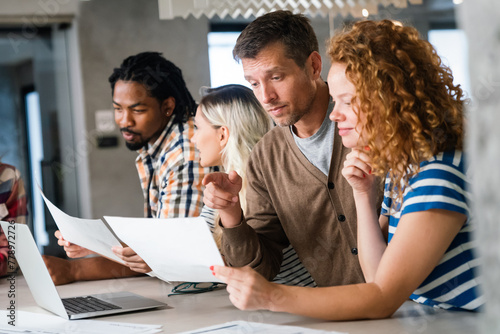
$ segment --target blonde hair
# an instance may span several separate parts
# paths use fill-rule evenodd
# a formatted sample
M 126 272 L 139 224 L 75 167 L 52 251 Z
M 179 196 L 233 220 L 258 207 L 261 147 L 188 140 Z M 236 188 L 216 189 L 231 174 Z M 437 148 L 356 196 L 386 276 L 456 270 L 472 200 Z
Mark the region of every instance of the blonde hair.
M 388 173 L 392 186 L 391 192 L 395 190 L 398 198 L 402 199 L 403 188 L 399 185 L 407 184 L 410 178 L 418 173 L 420 163 L 440 152 L 455 149 L 462 149 L 464 132 L 464 118 L 463 113 L 464 95 L 460 86 L 453 85 L 453 77 L 450 69 L 445 66 L 430 43 L 421 39 L 416 29 L 397 25 L 388 20 L 381 21 L 363 21 L 355 23 L 350 29 L 338 34 L 331 39 L 327 50 L 332 62 L 346 64 L 346 75 L 356 88 L 356 97 L 353 102 L 364 115 L 362 137 L 368 144 L 374 175 L 383 176 Z
M 199 104 L 200 110 L 209 123 L 215 128 L 219 128 L 223 126 L 228 128 L 229 135 L 227 143 L 221 153 L 223 167 L 225 172 L 235 171 L 241 176 L 243 183 L 242 189 L 240 192 L 240 201 L 243 212 L 246 212 L 246 191 L 247 187 L 246 174 L 246 166 L 252 150 L 255 145 L 273 126 L 272 120 L 256 98 L 251 89 L 241 85 L 231 84 L 211 89 L 206 90 L 206 95 L 203 96 Z

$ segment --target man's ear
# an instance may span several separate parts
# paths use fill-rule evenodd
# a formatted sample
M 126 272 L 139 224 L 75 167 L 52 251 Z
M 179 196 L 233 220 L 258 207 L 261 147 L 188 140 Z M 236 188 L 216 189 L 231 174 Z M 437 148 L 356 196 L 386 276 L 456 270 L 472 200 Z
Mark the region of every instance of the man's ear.
M 229 131 L 227 127 L 226 126 L 222 126 L 218 129 L 219 135 L 219 140 L 220 148 L 223 149 L 227 144 L 229 137 Z
M 315 51 L 313 51 L 310 55 L 308 61 L 310 61 L 311 62 L 312 72 L 314 79 L 318 79 L 320 77 L 322 68 L 322 61 L 321 57 L 319 53 Z
M 173 97 L 169 97 L 163 101 L 161 106 L 161 110 L 163 114 L 167 117 L 170 117 L 173 113 L 176 105 L 175 102 L 175 98 Z

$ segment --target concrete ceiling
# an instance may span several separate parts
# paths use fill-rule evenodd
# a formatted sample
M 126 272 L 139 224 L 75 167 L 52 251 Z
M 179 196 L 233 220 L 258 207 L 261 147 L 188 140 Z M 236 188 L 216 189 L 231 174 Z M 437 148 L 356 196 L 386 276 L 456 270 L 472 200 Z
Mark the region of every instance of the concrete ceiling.
M 455 24 L 454 4 L 452 0 L 424 0 L 422 5 L 409 5 L 407 9 L 392 8 L 380 9 L 379 14 L 372 19 L 393 18 L 390 16 L 396 16 L 400 19 L 410 18 L 422 20 L 427 20 L 434 24 L 449 25 Z M 22 32 L 18 25 L 17 30 L 11 31 L 3 24 L 0 28 L 0 65 L 11 65 L 25 61 L 32 57 L 32 49 L 30 46 L 31 40 L 23 37 Z M 226 19 L 222 20 L 216 17 L 210 21 L 218 23 L 227 22 L 241 22 L 245 20 Z M 17 43 L 22 41 L 22 44 Z

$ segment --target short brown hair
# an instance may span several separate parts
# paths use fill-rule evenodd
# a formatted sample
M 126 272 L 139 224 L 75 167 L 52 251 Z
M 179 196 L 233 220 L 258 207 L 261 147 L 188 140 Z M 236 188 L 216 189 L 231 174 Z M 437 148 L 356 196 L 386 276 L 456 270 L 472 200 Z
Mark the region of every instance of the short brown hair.
M 238 38 L 235 46 L 233 52 L 234 59 L 238 61 L 244 58 L 255 58 L 260 51 L 272 43 L 279 42 L 285 47 L 285 51 L 288 58 L 293 59 L 298 66 L 303 67 L 307 59 L 312 52 L 319 50 L 317 38 L 308 18 L 301 14 L 294 14 L 289 11 L 276 11 L 264 15 L 251 22 L 242 32 Z

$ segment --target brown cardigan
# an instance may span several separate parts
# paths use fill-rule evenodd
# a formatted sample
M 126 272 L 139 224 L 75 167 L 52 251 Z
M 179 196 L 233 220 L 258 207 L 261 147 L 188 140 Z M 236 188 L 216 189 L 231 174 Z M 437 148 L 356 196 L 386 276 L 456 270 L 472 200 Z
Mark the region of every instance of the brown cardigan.
M 300 259 L 319 286 L 329 286 L 359 283 L 364 281 L 357 254 L 357 237 L 356 210 L 351 187 L 342 175 L 343 162 L 350 149 L 344 148 L 336 127 L 332 158 L 328 180 L 325 174 L 310 163 L 297 146 L 288 127 L 276 127 L 262 138 L 253 150 L 247 170 L 248 189 L 247 194 L 247 213 L 242 223 L 236 227 L 223 230 L 222 247 L 227 263 L 232 266 L 251 266 L 271 281 L 279 271 L 282 260 L 282 250 L 291 242 Z

